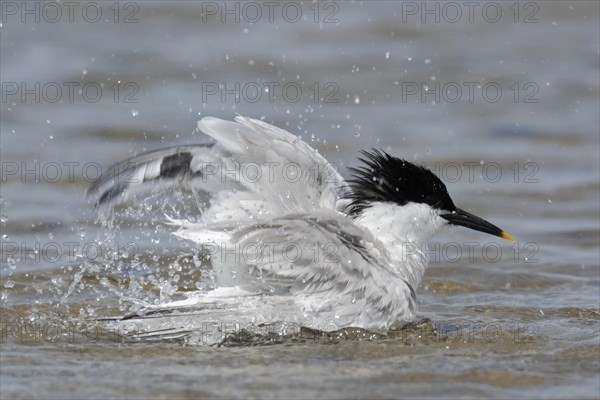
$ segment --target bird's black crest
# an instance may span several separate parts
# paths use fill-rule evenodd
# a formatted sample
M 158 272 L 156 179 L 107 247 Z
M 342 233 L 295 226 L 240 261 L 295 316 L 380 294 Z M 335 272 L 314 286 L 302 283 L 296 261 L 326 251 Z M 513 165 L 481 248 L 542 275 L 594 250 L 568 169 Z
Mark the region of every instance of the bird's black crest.
M 456 208 L 447 191 L 445 184 L 432 172 L 426 168 L 392 156 L 383 151 L 373 149 L 369 151 L 362 151 L 364 158 L 358 158 L 364 165 L 357 168 L 349 168 L 353 173 L 352 179 L 348 180 L 351 191 L 346 197 L 351 200 L 346 211 L 351 216 L 359 215 L 366 208 L 374 202 L 389 202 L 404 205 L 411 202 L 427 204 L 434 208 L 453 212 Z

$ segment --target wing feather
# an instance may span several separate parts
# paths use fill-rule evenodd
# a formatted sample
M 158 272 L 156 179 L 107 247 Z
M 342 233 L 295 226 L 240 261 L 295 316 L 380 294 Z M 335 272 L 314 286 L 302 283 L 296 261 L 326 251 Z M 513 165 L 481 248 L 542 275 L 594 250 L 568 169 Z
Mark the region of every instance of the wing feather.
M 344 181 L 336 168 L 306 143 L 290 133 L 261 121 L 237 116 L 235 122 L 206 117 L 198 122 L 198 128 L 212 139 L 203 144 L 162 149 L 145 153 L 118 163 L 107 170 L 88 190 L 88 195 L 98 197 L 97 204 L 110 203 L 135 185 L 165 183 L 183 185 L 194 179 L 199 182 L 202 189 L 215 194 L 224 191 L 239 190 L 251 194 L 258 203 L 267 204 L 273 211 L 308 210 L 316 208 L 334 209 L 346 189 Z M 235 193 L 229 193 L 230 198 L 235 202 Z
M 98 196 L 97 205 L 109 203 L 123 194 L 130 188 L 144 184 L 169 181 L 180 184 L 184 180 L 188 180 L 194 177 L 202 176 L 202 167 L 221 159 L 221 156 L 211 152 L 214 142 L 208 142 L 203 144 L 173 147 L 144 153 L 112 165 L 90 186 L 87 192 L 88 196 Z
M 182 237 L 204 243 L 211 251 L 211 259 L 216 275 L 216 285 L 238 287 L 249 293 L 304 299 L 304 308 L 323 314 L 323 309 L 331 309 L 331 313 L 346 319 L 345 323 L 359 323 L 361 318 L 386 320 L 389 315 L 410 315 L 415 313 L 415 289 L 401 276 L 393 265 L 383 244 L 369 232 L 357 225 L 348 222 L 346 217 L 332 210 L 322 210 L 311 214 L 292 214 L 235 228 L 228 224 L 214 225 L 209 230 L 196 227 L 185 228 L 176 234 Z M 397 298 L 406 298 L 409 302 L 397 302 Z M 389 286 L 393 280 L 399 284 Z M 371 254 L 380 255 L 376 260 Z M 347 299 L 355 299 L 349 304 Z

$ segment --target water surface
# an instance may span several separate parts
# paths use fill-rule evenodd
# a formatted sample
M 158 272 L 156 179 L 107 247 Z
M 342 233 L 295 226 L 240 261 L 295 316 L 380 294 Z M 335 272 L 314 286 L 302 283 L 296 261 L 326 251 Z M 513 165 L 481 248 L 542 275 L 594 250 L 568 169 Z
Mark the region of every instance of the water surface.
M 260 19 L 240 2 L 238 14 L 225 14 L 221 3 L 167 2 L 118 3 L 118 16 L 108 3 L 97 3 L 104 15 L 99 21 L 75 8 L 73 23 L 66 12 L 54 23 L 52 13 L 35 20 L 5 8 L 0 28 L 2 97 L 0 122 L 2 159 L 1 367 L 1 397 L 102 398 L 340 398 L 345 397 L 508 398 L 595 398 L 599 396 L 600 237 L 599 10 L 597 2 L 524 2 L 496 3 L 503 9 L 498 21 L 486 2 L 475 8 L 472 21 L 465 7 L 458 19 L 447 6 L 421 20 L 420 2 L 293 3 L 285 13 L 278 2 L 271 20 L 264 5 Z M 519 242 L 518 246 L 457 228 L 438 237 L 432 247 L 430 266 L 418 291 L 419 317 L 430 320 L 384 336 L 346 329 L 325 337 L 317 332 L 298 332 L 288 336 L 236 337 L 220 347 L 191 346 L 179 341 L 134 341 L 94 324 L 94 318 L 130 313 L 139 301 L 157 303 L 180 298 L 202 286 L 195 245 L 175 239 L 161 215 L 162 196 L 122 211 L 112 227 L 101 224 L 84 191 L 100 169 L 142 151 L 203 140 L 194 130 L 197 119 L 209 115 L 230 119 L 237 113 L 265 120 L 301 136 L 347 173 L 361 148 L 377 147 L 434 169 L 447 184 L 456 203 L 508 230 Z M 297 23 L 291 6 L 303 13 Z M 34 92 L 22 97 L 21 86 Z

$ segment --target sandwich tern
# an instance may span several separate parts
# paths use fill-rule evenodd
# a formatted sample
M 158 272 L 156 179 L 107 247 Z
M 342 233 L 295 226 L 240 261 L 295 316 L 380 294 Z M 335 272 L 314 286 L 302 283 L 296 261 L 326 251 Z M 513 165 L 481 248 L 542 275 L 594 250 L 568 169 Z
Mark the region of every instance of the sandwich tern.
M 206 143 L 169 148 L 142 154 L 120 163 L 99 178 L 87 191 L 97 199 L 97 205 L 113 203 L 136 187 L 150 187 L 158 181 L 183 185 L 194 183 L 194 187 L 208 195 L 209 200 L 196 221 L 170 219 L 171 223 L 181 226 L 175 234 L 211 250 L 211 263 L 215 276 L 215 288 L 172 303 L 148 307 L 143 311 L 124 319 L 140 319 L 194 315 L 204 318 L 227 318 L 260 323 L 288 321 L 327 330 L 352 327 L 383 331 L 416 317 L 416 291 L 427 266 L 426 244 L 434 235 L 448 225 L 462 226 L 513 241 L 510 235 L 496 226 L 455 206 L 443 182 L 430 170 L 376 149 L 362 152 L 361 166 L 351 169 L 353 177 L 346 181 L 333 165 L 308 144 L 295 135 L 259 120 L 237 116 L 233 122 L 205 116 L 198 123 L 198 129 L 210 137 Z M 147 331 L 168 332 L 167 324 L 147 327 Z M 181 318 L 180 327 L 172 332 L 185 332 Z

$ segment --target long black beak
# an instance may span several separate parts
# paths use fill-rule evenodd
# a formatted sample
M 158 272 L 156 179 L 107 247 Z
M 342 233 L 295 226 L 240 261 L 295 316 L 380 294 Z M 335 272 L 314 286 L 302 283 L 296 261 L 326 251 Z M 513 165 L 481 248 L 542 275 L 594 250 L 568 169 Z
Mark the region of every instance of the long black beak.
M 516 241 L 508 233 L 483 219 L 458 208 L 451 213 L 441 215 L 441 217 L 447 220 L 450 224 L 464 227 L 496 236 L 503 238 L 510 241 Z

